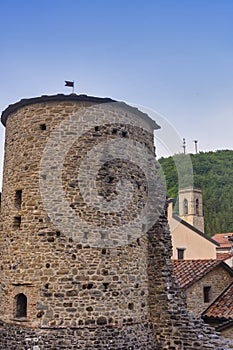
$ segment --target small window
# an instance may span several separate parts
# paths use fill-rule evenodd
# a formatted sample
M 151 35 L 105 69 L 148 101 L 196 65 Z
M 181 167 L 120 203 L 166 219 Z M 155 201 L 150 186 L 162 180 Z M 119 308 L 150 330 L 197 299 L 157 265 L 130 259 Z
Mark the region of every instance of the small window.
M 204 301 L 205 303 L 210 302 L 210 296 L 211 290 L 211 286 L 204 286 L 203 289 L 203 293 Z
M 21 209 L 22 201 L 22 190 L 17 190 L 15 193 L 15 207 L 20 210 Z
M 184 254 L 185 248 L 177 248 L 177 256 L 178 260 L 183 260 L 184 258 Z
M 40 124 L 40 129 L 43 130 L 41 131 L 46 130 L 46 124 Z
M 20 318 L 27 317 L 27 297 L 22 293 L 21 293 L 15 296 L 15 316 L 16 318 Z
M 188 200 L 186 199 L 184 199 L 183 205 L 183 209 L 184 215 L 188 214 Z
M 199 215 L 199 199 L 196 199 L 195 204 L 195 211 L 196 215 Z
M 18 230 L 16 229 L 20 229 L 21 223 L 21 216 L 16 216 L 18 217 L 14 217 L 13 228 L 13 229 Z

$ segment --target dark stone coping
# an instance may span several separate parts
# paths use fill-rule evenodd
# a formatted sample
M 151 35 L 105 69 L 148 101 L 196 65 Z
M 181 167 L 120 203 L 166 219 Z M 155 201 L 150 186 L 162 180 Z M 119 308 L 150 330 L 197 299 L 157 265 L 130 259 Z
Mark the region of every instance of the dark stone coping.
M 39 103 L 58 102 L 64 101 L 91 102 L 96 104 L 107 103 L 111 103 L 118 102 L 119 106 L 127 110 L 132 113 L 134 113 L 149 123 L 153 130 L 160 128 L 155 121 L 150 118 L 147 114 L 142 112 L 136 108 L 128 105 L 126 103 L 113 100 L 110 98 L 105 98 L 83 95 L 77 95 L 73 93 L 69 95 L 60 94 L 54 95 L 47 96 L 49 95 L 42 95 L 41 97 L 37 97 L 25 99 L 23 99 L 15 103 L 10 105 L 2 112 L 1 119 L 2 124 L 5 126 L 8 118 L 11 114 L 24 107 L 27 106 Z

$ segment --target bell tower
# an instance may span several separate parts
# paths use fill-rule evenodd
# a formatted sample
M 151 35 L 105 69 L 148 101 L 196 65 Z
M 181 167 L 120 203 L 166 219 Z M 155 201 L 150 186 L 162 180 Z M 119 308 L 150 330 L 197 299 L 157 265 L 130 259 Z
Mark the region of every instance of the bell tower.
M 204 232 L 204 221 L 203 210 L 202 197 L 202 193 L 201 189 L 193 188 L 194 187 L 190 187 L 182 189 L 179 192 L 179 214 L 182 219 L 201 231 Z

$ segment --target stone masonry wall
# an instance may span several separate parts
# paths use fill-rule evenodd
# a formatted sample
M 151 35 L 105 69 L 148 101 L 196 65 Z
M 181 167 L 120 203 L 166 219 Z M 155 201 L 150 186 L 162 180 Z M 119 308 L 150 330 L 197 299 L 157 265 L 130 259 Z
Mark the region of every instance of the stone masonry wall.
M 131 324 L 131 341 L 133 346 L 139 328 L 143 329 L 143 339 L 150 336 L 145 334 L 150 316 L 148 301 L 147 250 L 147 238 L 141 234 L 130 240 L 130 244 L 122 243 L 115 228 L 120 227 L 132 219 L 145 204 L 147 193 L 147 183 L 142 170 L 135 164 L 128 163 L 121 159 L 106 162 L 100 169 L 97 176 L 97 188 L 102 198 L 108 201 L 114 199 L 114 192 L 122 176 L 132 183 L 134 193 L 132 202 L 120 212 L 103 213 L 86 204 L 83 199 L 77 181 L 77 170 L 86 154 L 94 147 L 108 141 L 126 139 L 132 142 L 138 142 L 154 153 L 152 126 L 142 119 L 144 129 L 122 122 L 117 108 L 109 106 L 106 110 L 89 102 L 79 102 L 63 101 L 61 102 L 41 103 L 26 106 L 17 110 L 9 116 L 6 125 L 6 136 L 1 218 L 3 226 L 0 238 L 1 254 L 1 287 L 0 316 L 5 322 L 31 327 L 76 327 L 93 329 L 105 326 L 110 326 L 121 334 L 125 333 L 124 325 Z M 95 227 L 101 225 L 108 228 L 109 238 L 95 236 L 92 242 L 90 234 L 78 225 L 76 231 L 69 236 L 52 221 L 44 207 L 41 196 L 40 181 L 48 181 L 47 189 L 51 187 L 48 173 L 40 173 L 41 158 L 52 131 L 63 122 L 61 135 L 57 135 L 56 142 L 60 144 L 64 129 L 71 138 L 75 127 L 82 130 L 81 137 L 75 138 L 65 156 L 62 172 L 62 187 L 66 201 L 73 212 Z M 17 315 L 17 306 L 16 297 L 21 294 L 27 296 L 27 315 L 23 317 Z M 102 125 L 92 126 L 92 114 L 106 114 L 105 118 L 109 122 Z M 67 214 L 62 207 L 62 214 L 54 204 L 55 219 Z M 129 123 L 136 116 L 127 111 Z M 70 115 L 75 115 L 74 126 L 69 120 Z M 91 246 L 98 238 L 101 244 L 96 247 Z M 60 165 L 60 159 L 55 159 L 54 166 Z M 56 199 L 56 187 L 53 195 Z M 95 158 L 92 165 L 99 160 Z M 86 187 L 91 189 L 91 183 Z
M 2 275 L 1 316 L 6 322 L 23 322 L 15 316 L 15 296 L 23 292 L 28 301 L 26 325 L 40 326 L 66 326 L 116 324 L 131 322 L 148 322 L 147 287 L 147 265 L 146 261 L 147 245 L 146 240 L 138 238 L 130 245 L 96 248 L 91 247 L 88 239 L 86 245 L 84 240 L 85 232 L 78 227 L 78 239 L 64 235 L 50 220 L 43 206 L 39 185 L 39 167 L 44 148 L 52 130 L 70 115 L 76 113 L 79 119 L 76 123 L 80 129 L 86 127 L 88 131 L 83 130 L 82 135 L 71 147 L 64 161 L 63 176 L 63 186 L 69 206 L 88 222 L 94 225 L 119 226 L 130 220 L 130 215 L 137 214 L 139 201 L 142 207 L 146 197 L 146 183 L 142 173 L 135 165 L 130 167 L 120 162 L 106 165 L 100 171 L 97 184 L 102 196 L 108 199 L 122 174 L 131 179 L 135 192 L 131 207 L 119 213 L 102 214 L 84 203 L 77 182 L 77 170 L 79 163 L 92 146 L 107 140 L 123 138 L 122 132 L 127 133 L 127 138 L 146 144 L 153 151 L 153 134 L 125 124 L 110 124 L 91 128 L 88 117 L 82 122 L 83 115 L 79 112 L 81 108 L 88 107 L 88 103 L 61 102 L 57 103 L 30 105 L 11 115 L 7 121 L 6 136 L 6 148 L 2 202 L 2 212 L 3 232 L 1 236 L 2 252 Z M 15 197 L 18 190 L 22 191 L 22 204 L 18 207 Z M 20 216 L 20 227 L 15 227 L 14 220 Z M 73 130 L 67 121 L 67 131 L 72 135 Z M 106 112 L 96 107 L 95 114 Z M 110 171 L 115 177 L 109 182 Z M 112 111 L 112 119 L 116 113 Z M 106 113 L 111 114 L 110 108 Z
M 113 326 L 85 327 L 86 326 L 75 328 L 52 328 L 40 330 L 36 329 L 23 328 L 19 326 L 12 325 L 4 325 L 2 322 L 2 330 L 0 326 L 0 349 L 3 350 L 7 349 L 22 350 L 60 350 L 64 349 L 83 350 L 109 349 L 113 350 L 118 349 L 127 349 L 131 350 L 136 349 L 146 349 L 151 350 L 155 349 L 155 345 L 153 335 L 150 324 L 146 324 L 142 325 L 138 324 L 127 324 L 122 327 Z
M 232 281 L 232 278 L 228 272 L 221 266 L 218 266 L 211 271 L 201 279 L 191 286 L 185 291 L 186 297 L 187 307 L 190 312 L 199 317 L 200 317 L 202 312 L 219 296 Z M 210 295 L 210 302 L 204 302 L 203 291 L 204 286 L 211 286 Z
M 221 333 L 224 337 L 232 340 L 233 342 L 233 328 L 231 327 L 222 331 L 221 332 Z
M 149 259 L 148 263 L 149 289 L 149 301 L 151 316 L 151 321 L 153 325 L 154 336 L 156 340 L 155 345 L 155 349 L 183 350 L 204 349 L 220 349 L 224 350 L 233 348 L 233 344 L 216 334 L 213 328 L 206 326 L 201 319 L 197 319 L 193 317 L 188 313 L 185 300 L 185 296 L 179 289 L 174 279 L 171 260 L 171 239 L 169 229 L 167 222 L 167 215 L 164 213 L 154 227 L 148 233 L 148 253 Z
M 152 264 L 149 263 L 149 276 L 157 276 L 156 280 L 150 280 L 149 289 L 150 295 L 151 321 L 147 324 L 138 324 L 128 323 L 121 327 L 111 325 L 95 327 L 96 326 L 62 327 L 37 328 L 31 329 L 14 325 L 6 325 L 2 323 L 2 328 L 0 328 L 0 349 L 31 349 L 35 350 L 50 349 L 56 350 L 65 349 L 113 349 L 125 350 L 148 349 L 191 350 L 195 349 L 222 350 L 233 349 L 233 344 L 225 339 L 219 337 L 212 328 L 208 327 L 201 321 L 193 318 L 188 315 L 184 302 L 179 291 L 176 287 L 172 274 L 170 260 L 165 268 L 161 262 L 161 270 L 162 274 L 154 268 L 155 254 L 159 233 L 163 232 L 164 236 L 162 239 L 163 245 L 169 237 L 169 232 L 166 225 L 166 218 L 161 217 L 160 221 L 149 233 L 149 254 Z M 151 294 L 152 288 L 157 292 Z
M 164 349 L 177 350 L 206 349 L 225 350 L 233 347 L 201 322 L 190 317 L 172 275 L 171 253 L 171 239 L 167 223 L 166 212 L 162 211 L 158 220 L 148 231 L 142 226 L 139 231 L 117 230 L 135 217 L 146 204 L 149 189 L 145 173 L 132 156 L 128 163 L 123 161 L 119 151 L 116 161 L 107 160 L 97 173 L 96 184 L 99 196 L 105 199 L 105 205 L 114 200 L 121 186 L 127 191 L 120 179 L 122 174 L 132 185 L 126 196 L 132 199 L 120 213 L 113 211 L 111 215 L 105 215 L 82 201 L 83 196 L 77 183 L 76 167 L 81 166 L 82 160 L 92 147 L 107 141 L 127 139 L 136 147 L 139 142 L 150 152 L 154 152 L 152 123 L 139 113 L 133 114 L 129 111 L 107 109 L 105 124 L 92 127 L 88 112 L 84 116 L 82 108 L 93 105 L 96 115 L 103 113 L 91 100 L 67 96 L 61 100 L 55 97 L 50 101 L 39 99 L 34 103 L 12 107 L 6 123 L 6 138 L 0 238 L 0 265 L 1 269 L 0 288 L 0 349 L 32 350 L 53 349 L 110 349 L 126 350 Z M 53 169 L 49 168 L 49 155 L 43 159 L 51 172 L 40 172 L 42 156 L 52 131 L 65 120 L 64 126 L 71 139 L 77 125 L 83 131 L 80 139 L 72 143 L 64 158 L 56 157 Z M 59 207 L 59 188 L 53 187 L 52 169 L 56 175 L 62 160 L 64 164 L 60 178 L 65 199 L 69 206 Z M 49 192 L 52 187 L 51 202 L 55 198 L 51 214 L 54 220 L 48 215 L 41 197 L 40 180 Z M 79 221 L 75 232 L 70 224 L 73 213 L 95 227 L 90 237 Z M 15 297 L 20 294 L 27 297 L 27 316 L 17 318 L 17 305 Z M 57 134 L 52 151 L 61 144 L 63 135 Z M 66 215 L 70 215 L 64 234 L 60 224 Z M 67 118 L 75 113 L 79 123 L 70 124 Z M 129 122 L 121 122 L 121 113 L 127 115 Z M 95 166 L 101 156 L 97 153 L 91 166 Z M 136 118 L 144 127 L 133 127 Z M 98 229 L 99 225 L 107 228 L 103 235 Z M 112 147 L 107 145 L 103 161 Z M 151 215 L 157 207 L 152 205 L 148 210 Z M 71 229 L 71 234 L 65 231 L 67 227 Z M 155 200 L 159 201 L 159 189 Z M 98 200 L 94 206 L 99 207 Z M 89 173 L 87 163 L 86 174 Z M 96 238 L 99 245 L 95 246 Z M 85 175 L 81 182 L 86 180 Z

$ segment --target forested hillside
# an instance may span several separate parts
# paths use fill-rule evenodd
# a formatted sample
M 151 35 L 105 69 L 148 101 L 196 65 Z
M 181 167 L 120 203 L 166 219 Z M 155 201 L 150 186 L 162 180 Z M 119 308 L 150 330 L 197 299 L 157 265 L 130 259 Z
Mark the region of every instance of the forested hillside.
M 179 182 L 179 188 L 181 188 L 192 185 L 192 179 L 189 162 L 191 156 L 193 171 L 194 186 L 202 189 L 205 221 L 205 232 L 210 235 L 216 233 L 233 232 L 233 151 L 229 150 L 224 150 L 222 151 L 211 152 L 187 155 L 182 154 L 172 157 L 159 159 L 159 162 L 165 175 L 167 190 L 169 197 L 177 198 L 178 190 L 178 182 Z M 178 181 L 178 172 L 180 175 Z M 186 168 L 189 171 L 186 173 Z

